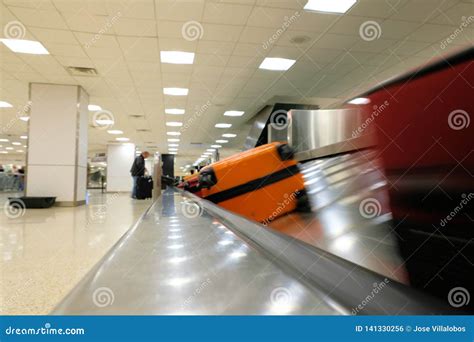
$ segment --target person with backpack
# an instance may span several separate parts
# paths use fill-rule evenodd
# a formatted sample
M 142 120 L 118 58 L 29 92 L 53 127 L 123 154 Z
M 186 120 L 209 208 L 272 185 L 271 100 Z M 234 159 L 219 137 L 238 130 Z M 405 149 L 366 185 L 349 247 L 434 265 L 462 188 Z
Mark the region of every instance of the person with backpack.
M 136 195 L 137 181 L 139 177 L 143 177 L 145 173 L 145 159 L 149 157 L 150 155 L 149 151 L 145 151 L 136 157 L 132 165 L 130 172 L 133 180 L 133 184 L 132 193 L 131 197 L 135 199 L 137 198 Z

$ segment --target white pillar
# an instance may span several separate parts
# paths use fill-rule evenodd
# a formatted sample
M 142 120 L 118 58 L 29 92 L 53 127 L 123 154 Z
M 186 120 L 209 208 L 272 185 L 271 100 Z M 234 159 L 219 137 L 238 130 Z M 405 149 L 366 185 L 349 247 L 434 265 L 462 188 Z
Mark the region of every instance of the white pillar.
M 26 196 L 55 196 L 58 205 L 67 206 L 77 206 L 85 203 L 87 175 L 87 150 L 88 106 L 89 96 L 82 87 L 73 85 L 63 85 L 36 83 L 31 83 L 29 88 L 31 105 L 29 125 L 28 142 L 26 190 Z
M 131 143 L 127 143 L 123 144 L 111 144 L 107 146 L 107 181 L 106 192 L 131 192 L 133 183 L 130 172 L 135 156 L 135 145 Z

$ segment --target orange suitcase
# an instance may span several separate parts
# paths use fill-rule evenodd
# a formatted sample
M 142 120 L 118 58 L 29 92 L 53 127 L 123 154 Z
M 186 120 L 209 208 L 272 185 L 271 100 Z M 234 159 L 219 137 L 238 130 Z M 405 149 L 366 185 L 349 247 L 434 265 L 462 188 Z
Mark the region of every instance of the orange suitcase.
M 303 178 L 298 168 L 297 162 L 293 158 L 293 150 L 285 143 L 271 143 L 249 150 L 219 161 L 201 169 L 199 179 L 202 197 L 232 211 L 257 221 L 267 223 L 277 217 L 296 209 L 298 205 L 300 196 L 305 193 Z

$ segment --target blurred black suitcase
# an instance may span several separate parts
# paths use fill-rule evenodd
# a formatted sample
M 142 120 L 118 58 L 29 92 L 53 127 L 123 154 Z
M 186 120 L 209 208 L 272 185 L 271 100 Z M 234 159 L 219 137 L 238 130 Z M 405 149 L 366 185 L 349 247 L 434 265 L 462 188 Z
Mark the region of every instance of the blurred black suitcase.
M 153 182 L 152 177 L 148 176 L 138 177 L 136 184 L 136 198 L 139 199 L 143 199 L 152 198 L 152 196 Z

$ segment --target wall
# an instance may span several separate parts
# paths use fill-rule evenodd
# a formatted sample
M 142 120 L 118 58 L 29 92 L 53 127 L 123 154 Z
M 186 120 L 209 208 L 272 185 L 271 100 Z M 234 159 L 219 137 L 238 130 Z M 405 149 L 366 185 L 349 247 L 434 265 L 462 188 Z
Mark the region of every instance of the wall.
M 108 145 L 107 150 L 107 192 L 131 192 L 132 186 L 132 180 L 130 172 L 135 156 L 135 144 L 117 144 L 113 145 Z

